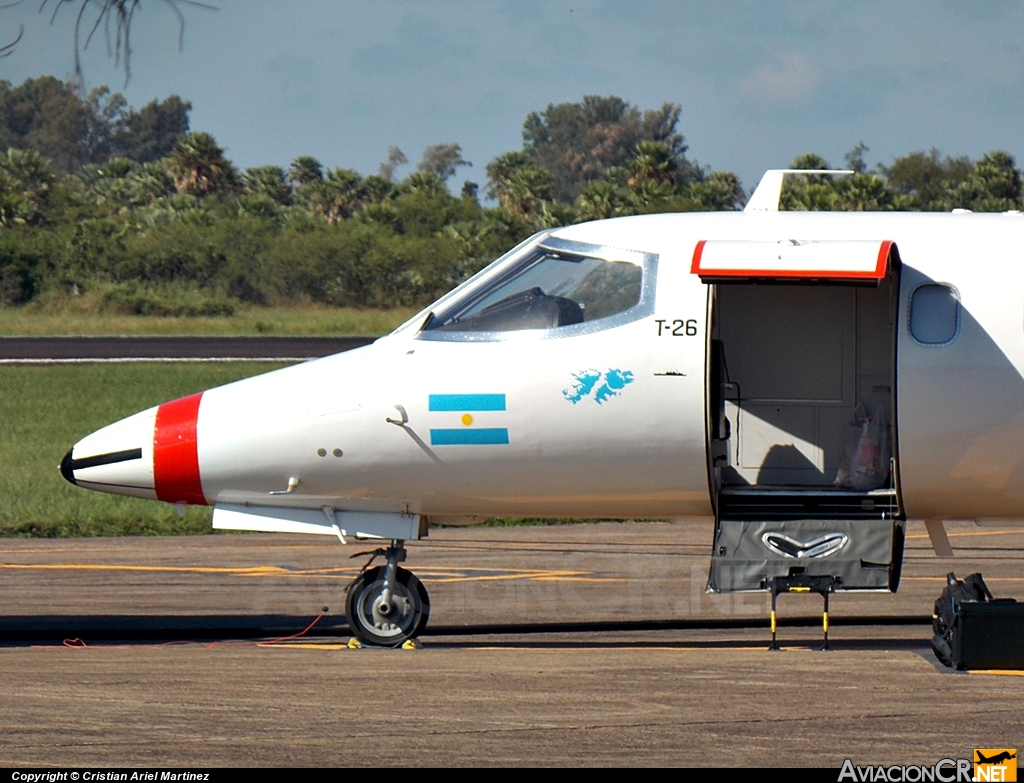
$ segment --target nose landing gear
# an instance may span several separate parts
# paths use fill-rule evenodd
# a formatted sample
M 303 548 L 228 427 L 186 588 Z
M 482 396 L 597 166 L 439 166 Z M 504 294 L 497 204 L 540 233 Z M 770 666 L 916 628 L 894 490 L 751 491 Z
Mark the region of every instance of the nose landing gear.
M 346 615 L 352 633 L 363 642 L 376 646 L 397 647 L 417 635 L 426 627 L 430 606 L 427 591 L 419 579 L 411 572 L 397 566 L 407 558 L 403 540 L 394 540 L 389 548 L 377 550 L 373 555 L 386 557 L 386 565 L 368 569 L 361 573 L 349 587 L 346 603 Z

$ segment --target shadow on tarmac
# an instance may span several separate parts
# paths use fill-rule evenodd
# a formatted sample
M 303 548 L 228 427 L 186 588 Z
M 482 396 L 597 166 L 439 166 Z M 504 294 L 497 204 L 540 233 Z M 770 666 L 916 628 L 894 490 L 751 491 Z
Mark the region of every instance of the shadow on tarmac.
M 300 634 L 309 639 L 351 637 L 345 616 L 325 614 L 319 617 L 283 615 L 163 615 L 9 616 L 0 618 L 0 647 L 82 640 L 87 644 L 252 641 L 290 637 Z M 627 639 L 589 640 L 501 639 L 516 636 L 539 637 L 547 635 L 647 632 L 658 631 L 718 631 L 764 629 L 767 637 L 767 619 L 658 620 L 537 623 L 427 627 L 420 636 L 433 638 L 431 647 L 657 647 L 676 646 L 683 648 L 760 647 L 767 643 L 759 640 L 675 640 L 671 642 Z M 831 628 L 860 627 L 930 626 L 932 618 L 923 616 L 853 616 L 831 619 Z M 833 645 L 848 649 L 916 648 L 928 644 L 923 629 L 920 638 L 881 638 L 832 641 Z M 779 620 L 779 628 L 821 628 L 819 617 L 797 617 Z M 791 644 L 812 646 L 821 642 L 802 639 Z M 464 637 L 499 637 L 470 642 Z M 780 631 L 780 640 L 786 645 L 785 634 Z M 455 637 L 460 640 L 445 641 L 444 637 Z

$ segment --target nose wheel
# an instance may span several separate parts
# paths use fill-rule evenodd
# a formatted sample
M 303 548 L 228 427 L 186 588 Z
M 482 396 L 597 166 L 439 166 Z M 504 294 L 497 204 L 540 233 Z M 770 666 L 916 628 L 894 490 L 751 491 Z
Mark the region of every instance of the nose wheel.
M 405 551 L 401 546 L 392 546 L 385 552 L 388 564 L 365 570 L 349 587 L 346 603 L 346 616 L 352 633 L 363 642 L 376 646 L 396 647 L 419 634 L 426 626 L 429 615 L 429 596 L 421 581 L 411 572 L 396 565 L 404 559 Z

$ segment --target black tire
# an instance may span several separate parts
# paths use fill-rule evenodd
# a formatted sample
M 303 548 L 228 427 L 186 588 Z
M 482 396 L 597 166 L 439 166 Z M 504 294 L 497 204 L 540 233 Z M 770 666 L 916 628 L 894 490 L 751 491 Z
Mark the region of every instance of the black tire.
M 410 638 L 414 638 L 426 627 L 430 612 L 429 596 L 421 581 L 411 572 L 402 568 L 396 568 L 396 585 L 392 588 L 393 604 L 392 612 L 386 617 L 375 611 L 383 588 L 385 567 L 375 567 L 361 574 L 349 588 L 346 603 L 346 617 L 353 635 L 369 644 L 388 647 L 398 647 Z

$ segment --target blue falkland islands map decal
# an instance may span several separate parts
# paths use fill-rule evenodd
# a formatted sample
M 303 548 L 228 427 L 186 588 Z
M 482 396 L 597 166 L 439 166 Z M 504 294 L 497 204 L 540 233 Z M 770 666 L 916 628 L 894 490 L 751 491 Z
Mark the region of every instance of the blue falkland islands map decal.
M 634 381 L 634 374 L 631 370 L 609 369 L 604 373 L 594 369 L 586 369 L 573 374 L 574 382 L 573 386 L 562 391 L 564 397 L 575 405 L 585 398 L 591 396 L 599 405 L 611 398 L 619 395 L 622 389 Z

